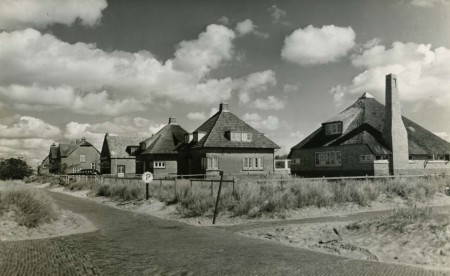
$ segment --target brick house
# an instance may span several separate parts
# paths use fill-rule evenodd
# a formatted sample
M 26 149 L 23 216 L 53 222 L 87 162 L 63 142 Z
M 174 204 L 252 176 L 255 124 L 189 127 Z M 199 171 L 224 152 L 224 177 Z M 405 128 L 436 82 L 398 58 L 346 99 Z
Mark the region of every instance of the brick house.
M 391 74 L 386 76 L 386 107 L 377 101 L 369 94 L 365 93 L 352 105 L 334 117 L 326 121 L 315 131 L 291 149 L 289 157 L 292 161 L 291 166 L 291 174 L 306 176 L 345 176 L 415 174 L 450 173 L 449 155 L 450 151 L 450 143 L 444 140 L 422 127 L 401 115 L 396 75 Z
M 143 140 L 143 137 L 132 137 L 114 136 L 110 136 L 109 133 L 106 133 L 104 139 L 100 156 L 101 164 L 101 174 L 107 174 L 118 175 L 123 176 L 127 174 L 136 174 L 136 158 L 133 154 L 139 147 L 139 142 Z
M 178 170 L 178 155 L 177 148 L 184 142 L 184 137 L 188 132 L 176 123 L 176 118 L 170 117 L 167 125 L 165 126 L 155 134 L 147 139 L 140 142 L 139 149 L 135 152 L 137 168 L 137 173 L 142 173 L 146 171 L 152 172 L 156 177 L 163 177 L 171 175 L 176 175 Z
M 274 172 L 274 155 L 275 149 L 279 149 L 278 145 L 240 119 L 228 110 L 228 104 L 221 103 L 219 109 L 219 111 L 205 122 L 192 133 L 185 135 L 185 143 L 179 149 L 179 174 L 217 174 L 220 170 L 226 173 L 247 174 L 266 174 Z
M 78 139 L 74 142 L 69 144 L 63 144 L 61 143 L 57 146 L 54 144 L 51 145 L 49 155 L 49 163 L 50 173 L 59 173 L 64 174 L 77 172 L 82 169 L 98 169 L 100 166 L 100 152 L 90 143 L 84 138 Z

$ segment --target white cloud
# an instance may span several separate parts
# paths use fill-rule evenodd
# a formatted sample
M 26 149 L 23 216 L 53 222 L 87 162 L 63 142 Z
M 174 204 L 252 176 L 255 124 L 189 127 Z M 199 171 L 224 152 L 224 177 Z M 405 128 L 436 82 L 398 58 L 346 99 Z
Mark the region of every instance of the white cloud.
M 119 51 L 107 52 L 97 48 L 94 44 L 79 43 L 71 44 L 61 41 L 49 34 L 43 34 L 33 29 L 0 33 L 0 65 L 9 69 L 0 75 L 0 101 L 17 107 L 41 110 L 45 108 L 66 108 L 69 104 L 74 112 L 89 114 L 100 114 L 115 115 L 135 110 L 141 110 L 155 102 L 178 101 L 189 103 L 216 103 L 230 98 L 233 87 L 232 78 L 216 79 L 208 79 L 208 74 L 233 56 L 233 46 L 234 32 L 226 27 L 217 25 L 210 25 L 195 40 L 180 42 L 173 58 L 161 63 L 149 51 L 141 51 L 134 53 Z
M 274 96 L 268 96 L 266 99 L 258 98 L 253 102 L 251 106 L 258 109 L 265 110 L 280 110 L 284 108 L 286 104 L 285 102 Z
M 275 23 L 280 22 L 284 25 L 290 24 L 288 22 L 283 20 L 284 17 L 286 17 L 287 13 L 286 11 L 279 8 L 275 5 L 273 5 L 267 10 L 269 11 L 272 18 L 272 23 Z
M 211 117 L 216 114 L 219 110 L 217 107 L 215 107 L 211 108 L 211 110 L 209 116 Z
M 242 117 L 242 119 L 256 129 L 261 131 L 266 130 L 271 131 L 276 130 L 281 127 L 285 123 L 280 120 L 277 116 L 270 115 L 266 118 L 261 117 L 259 114 L 255 113 L 245 113 Z
M 54 23 L 58 23 L 68 25 L 74 23 L 76 19 L 80 19 L 81 24 L 91 26 L 97 23 L 100 19 L 102 15 L 102 10 L 106 8 L 107 4 L 106 0 L 61 0 L 57 1 L 51 0 L 2 0 L 0 3 L 0 29 L 7 30 L 19 29 L 29 27 L 36 27 L 41 28 Z
M 450 134 L 446 132 L 436 132 L 438 133 L 434 133 L 434 134 L 447 141 L 450 142 Z
M 257 27 L 250 19 L 246 19 L 242 21 L 237 23 L 236 26 L 235 31 L 236 29 L 237 34 L 243 36 L 249 34 L 254 34 L 261 37 L 266 38 L 269 36 L 268 34 L 257 31 Z
M 290 133 L 290 137 L 295 138 L 302 139 L 306 136 L 300 131 L 298 131 Z
M 271 70 L 262 71 L 250 74 L 244 78 L 239 80 L 235 81 L 235 86 L 238 91 L 239 102 L 242 104 L 248 104 L 251 99 L 251 95 L 262 92 L 267 91 L 269 87 L 274 86 L 276 83 L 275 73 Z
M 450 108 L 450 95 L 449 91 L 450 83 L 450 49 L 443 47 L 437 48 L 433 50 L 430 45 L 411 43 L 394 42 L 390 48 L 380 45 L 374 46 L 357 55 L 352 56 L 352 64 L 364 71 L 355 77 L 350 85 L 338 85 L 331 90 L 336 102 L 340 102 L 345 101 L 347 96 L 352 98 L 365 92 L 369 92 L 379 99 L 384 99 L 385 79 L 385 75 L 392 73 L 397 74 L 400 97 L 403 103 L 412 104 L 418 109 L 425 102 L 431 102 L 438 106 Z
M 0 138 L 16 139 L 35 138 L 52 138 L 56 137 L 62 133 L 59 128 L 50 124 L 46 123 L 40 119 L 28 116 L 14 115 L 15 116 L 0 118 Z
M 324 64 L 337 61 L 341 57 L 345 56 L 348 52 L 355 44 L 355 33 L 351 27 L 339 27 L 332 25 L 323 26 L 319 29 L 311 25 L 303 29 L 298 29 L 285 38 L 284 45 L 281 52 L 282 58 L 290 62 L 302 65 L 307 65 Z
M 296 84 L 285 84 L 283 87 L 283 92 L 287 93 L 291 93 L 298 92 L 301 85 L 300 83 Z
M 439 5 L 449 5 L 450 3 L 450 1 L 448 0 L 412 0 L 411 3 L 412 5 L 422 7 L 433 7 Z
M 218 22 L 222 24 L 223 25 L 229 25 L 230 23 L 230 21 L 228 17 L 224 16 L 222 16 L 222 17 L 218 19 Z
M 203 112 L 189 112 L 186 116 L 188 119 L 193 120 L 206 120 L 206 114 Z

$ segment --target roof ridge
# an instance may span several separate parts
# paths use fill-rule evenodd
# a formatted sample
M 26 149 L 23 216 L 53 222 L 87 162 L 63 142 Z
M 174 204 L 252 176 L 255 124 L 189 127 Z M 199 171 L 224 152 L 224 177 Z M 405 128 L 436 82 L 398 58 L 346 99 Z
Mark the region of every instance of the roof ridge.
M 215 127 L 219 119 L 223 113 L 223 111 L 218 111 L 217 113 L 213 115 L 210 119 L 211 119 L 218 114 L 217 118 L 211 128 L 209 132 L 205 135 L 207 137 L 203 138 L 206 140 L 203 143 L 203 145 L 206 145 L 207 142 L 209 137 L 212 132 L 212 131 Z M 227 112 L 231 114 L 233 113 L 229 112 Z

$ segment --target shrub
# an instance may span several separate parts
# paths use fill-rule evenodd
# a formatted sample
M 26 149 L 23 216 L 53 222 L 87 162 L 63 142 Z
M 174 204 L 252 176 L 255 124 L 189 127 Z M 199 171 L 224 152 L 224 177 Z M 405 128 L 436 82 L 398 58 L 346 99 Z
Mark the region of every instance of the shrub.
M 57 218 L 57 213 L 55 207 L 51 198 L 42 192 L 36 189 L 28 187 L 14 187 L 10 186 L 0 190 L 0 214 L 3 214 L 7 212 L 13 212 L 12 218 L 18 223 L 27 227 L 35 227 L 43 223 L 45 223 Z
M 0 179 L 6 180 L 7 179 L 23 179 L 32 175 L 33 171 L 31 167 L 27 165 L 25 161 L 18 159 L 14 158 L 10 158 L 0 162 Z

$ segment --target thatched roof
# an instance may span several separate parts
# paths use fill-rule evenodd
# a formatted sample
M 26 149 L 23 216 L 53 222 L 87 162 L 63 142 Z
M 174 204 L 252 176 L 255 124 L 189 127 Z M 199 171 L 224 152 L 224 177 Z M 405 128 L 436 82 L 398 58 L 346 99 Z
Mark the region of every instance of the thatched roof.
M 220 110 L 200 126 L 193 132 L 202 132 L 206 134 L 199 142 L 191 142 L 186 148 L 254 148 L 277 149 L 280 147 L 268 138 L 240 119 L 235 115 L 227 110 L 223 111 Z M 239 132 L 252 133 L 252 142 L 240 142 L 232 141 L 226 137 L 226 131 L 234 131 Z
M 313 148 L 353 144 L 366 144 L 374 154 L 390 154 L 391 152 L 382 138 L 382 134 L 385 118 L 385 106 L 377 101 L 372 97 L 365 94 L 352 105 L 334 117 L 323 123 L 342 122 L 343 126 L 341 134 L 331 135 L 326 135 L 324 126 L 319 128 L 291 149 Z M 402 116 L 402 118 L 408 134 L 409 150 L 409 154 L 425 154 L 429 155 L 434 154 L 450 154 L 450 144 L 446 141 L 410 120 Z
M 177 154 L 177 148 L 184 140 L 184 135 L 189 133 L 179 125 L 175 123 L 169 123 L 151 137 L 141 142 L 145 143 L 146 149 L 137 154 Z
M 102 149 L 102 154 L 104 150 L 107 150 L 108 155 L 112 158 L 127 158 L 134 159 L 135 157 L 134 156 L 130 156 L 126 150 L 128 146 L 134 146 L 138 147 L 139 146 L 139 142 L 143 140 L 145 138 L 141 137 L 133 137 L 115 136 L 111 136 L 108 134 L 105 134 L 104 145 Z

